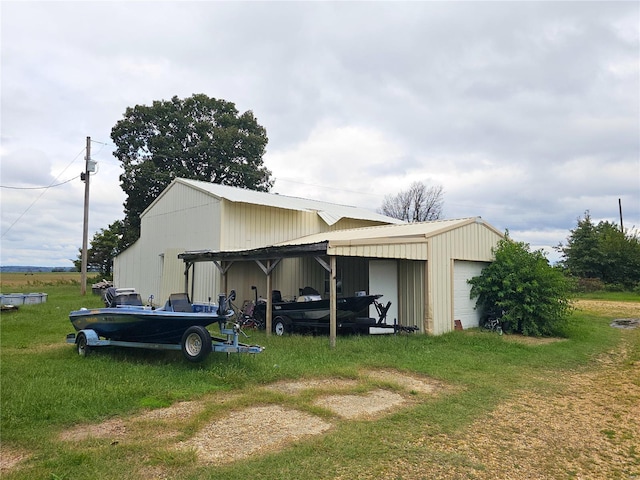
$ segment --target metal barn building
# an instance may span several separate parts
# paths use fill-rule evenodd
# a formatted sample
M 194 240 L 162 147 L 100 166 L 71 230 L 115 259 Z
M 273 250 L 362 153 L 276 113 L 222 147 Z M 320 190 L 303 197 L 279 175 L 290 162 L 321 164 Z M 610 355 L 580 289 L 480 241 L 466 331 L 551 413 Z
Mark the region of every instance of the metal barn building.
M 409 224 L 362 209 L 241 189 L 185 179 L 176 179 L 141 216 L 141 238 L 116 258 L 114 265 L 115 285 L 136 287 L 143 295 L 153 294 L 160 304 L 170 293 L 187 291 L 194 300 L 216 299 L 218 293 L 234 288 L 240 301 L 252 298 L 251 286 L 255 285 L 262 297 L 269 299 L 268 290 L 279 290 L 285 298 L 297 296 L 300 288 L 311 286 L 326 296 L 330 294 L 330 278 L 334 279 L 338 296 L 352 296 L 361 291 L 384 294 L 383 300 L 392 302 L 387 319 L 406 326 L 417 326 L 422 333 L 439 334 L 452 330 L 457 319 L 464 328 L 477 327 L 479 319 L 474 300 L 470 300 L 467 279 L 477 275 L 493 258 L 492 250 L 503 235 L 479 217 Z
M 162 304 L 171 293 L 184 291 L 184 263 L 177 255 L 187 250 L 236 250 L 258 248 L 320 232 L 403 222 L 364 209 L 232 187 L 206 182 L 176 178 L 141 215 L 141 236 L 136 242 L 114 259 L 114 284 L 120 287 L 135 287 L 144 298 L 154 294 L 156 304 Z M 212 264 L 203 264 L 195 267 L 192 277 L 193 282 L 192 299 L 200 301 L 217 298 L 222 289 L 220 271 Z M 264 275 L 256 265 L 247 265 L 241 269 L 234 269 L 229 279 L 229 287 L 237 290 L 240 300 L 251 294 L 250 285 L 264 286 Z M 311 272 L 301 272 L 291 279 L 303 284 L 311 282 Z M 292 259 L 284 264 L 296 264 L 297 260 Z

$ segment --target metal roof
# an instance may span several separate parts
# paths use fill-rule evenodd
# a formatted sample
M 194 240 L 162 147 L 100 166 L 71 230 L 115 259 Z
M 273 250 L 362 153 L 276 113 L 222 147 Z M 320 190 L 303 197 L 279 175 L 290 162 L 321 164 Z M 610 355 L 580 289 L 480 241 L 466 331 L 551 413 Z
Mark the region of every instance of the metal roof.
M 172 183 L 180 183 L 184 184 L 220 199 L 224 199 L 231 202 L 244 203 L 307 212 L 316 212 L 327 225 L 333 225 L 343 218 L 376 221 L 388 224 L 405 224 L 400 220 L 386 216 L 364 208 L 336 204 L 301 198 L 269 193 L 200 181 L 181 178 L 175 178 Z
M 338 243 L 349 242 L 357 244 L 364 240 L 377 240 L 392 239 L 399 240 L 419 237 L 424 239 L 429 238 L 472 223 L 481 223 L 501 236 L 503 234 L 479 217 L 469 217 L 467 218 L 421 222 L 398 225 L 385 225 L 342 230 L 318 233 L 286 241 L 275 245 L 279 247 L 308 244 L 313 244 L 327 241 L 331 243 L 340 242 Z
M 395 244 L 419 242 L 424 242 L 428 239 L 455 229 L 475 223 L 482 225 L 502 237 L 502 233 L 486 222 L 479 216 L 459 219 L 443 220 L 397 225 L 388 225 L 322 232 L 279 243 L 275 245 L 249 250 L 231 250 L 218 252 L 209 250 L 187 251 L 177 256 L 187 262 L 193 262 L 217 260 L 262 260 L 280 257 L 289 257 L 309 255 L 324 255 L 331 247 L 340 246 L 354 246 L 370 244 Z

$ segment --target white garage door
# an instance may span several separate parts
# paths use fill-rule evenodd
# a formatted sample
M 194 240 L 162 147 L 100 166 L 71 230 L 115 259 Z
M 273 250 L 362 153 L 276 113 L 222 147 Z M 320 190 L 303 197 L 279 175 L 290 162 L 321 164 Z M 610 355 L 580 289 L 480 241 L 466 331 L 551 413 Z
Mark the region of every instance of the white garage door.
M 371 260 L 369 263 L 369 282 L 370 294 L 383 294 L 383 296 L 379 301 L 385 305 L 390 301 L 392 302 L 389 310 L 387 316 L 385 323 L 389 324 L 393 324 L 394 320 L 398 318 L 398 274 L 397 272 L 398 268 L 396 260 Z M 378 319 L 378 315 L 374 305 L 372 303 L 369 313 L 370 317 Z
M 478 327 L 480 318 L 480 312 L 475 309 L 476 298 L 470 300 L 470 295 L 471 285 L 467 284 L 467 280 L 480 275 L 483 268 L 489 264 L 482 262 L 459 261 L 454 261 L 454 320 L 460 320 L 464 329 Z

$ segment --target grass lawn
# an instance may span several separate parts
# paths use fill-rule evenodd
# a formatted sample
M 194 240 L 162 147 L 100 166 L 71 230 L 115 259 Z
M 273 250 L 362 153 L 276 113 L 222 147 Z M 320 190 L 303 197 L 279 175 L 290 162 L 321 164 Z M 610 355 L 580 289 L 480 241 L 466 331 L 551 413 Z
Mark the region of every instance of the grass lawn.
M 20 307 L 18 312 L 3 314 L 0 320 L 0 434 L 2 458 L 17 454 L 23 461 L 0 472 L 3 479 L 175 478 L 179 479 L 240 478 L 429 478 L 430 465 L 450 464 L 465 470 L 468 459 L 454 452 L 444 453 L 432 447 L 443 437 L 459 435 L 505 402 L 527 391 L 550 397 L 563 390 L 562 376 L 597 368 L 597 358 L 626 342 L 630 344 L 625 362 L 633 366 L 640 360 L 640 338 L 609 326 L 610 318 L 581 311 L 575 312 L 561 342 L 524 344 L 474 330 L 453 332 L 437 337 L 419 335 L 338 337 L 336 349 L 330 349 L 327 336 L 267 336 L 262 332 L 250 332 L 250 342 L 266 346 L 265 352 L 255 356 L 212 354 L 201 364 L 190 364 L 177 352 L 106 348 L 82 359 L 63 338 L 73 330 L 67 315 L 73 309 L 102 306 L 99 298 L 89 293 L 82 298 L 74 281 L 48 279 L 21 289 L 48 293 L 47 303 Z M 240 460 L 213 465 L 201 461 L 196 448 L 173 448 L 203 434 L 203 427 L 215 420 L 242 418 L 252 407 L 279 407 L 283 417 L 270 419 L 275 430 L 291 411 L 330 426 L 317 435 L 302 435 Z M 383 391 L 405 400 L 403 404 L 373 418 L 344 419 L 315 400 L 337 394 L 363 397 L 372 391 Z M 362 373 L 383 370 L 430 380 L 445 387 L 435 395 L 426 395 Z M 279 382 L 327 379 L 323 386 L 289 395 L 267 388 Z M 111 425 L 116 434 L 65 440 L 63 434 L 92 425 Z M 250 451 L 252 438 L 250 431 L 245 435 L 219 439 L 220 447 Z M 198 409 L 178 417 L 146 416 L 177 405 L 198 405 Z M 479 478 L 477 465 L 468 465 L 468 478 Z M 407 471 L 392 468 L 400 458 Z M 3 275 L 3 293 L 8 293 Z

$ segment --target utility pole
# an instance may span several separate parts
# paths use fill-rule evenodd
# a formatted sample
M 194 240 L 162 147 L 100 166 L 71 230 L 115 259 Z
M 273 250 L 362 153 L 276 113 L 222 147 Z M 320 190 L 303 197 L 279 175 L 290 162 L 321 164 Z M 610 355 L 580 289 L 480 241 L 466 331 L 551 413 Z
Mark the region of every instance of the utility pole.
M 84 203 L 83 237 L 81 260 L 81 295 L 86 295 L 87 271 L 87 261 L 88 237 L 89 197 L 90 177 L 91 137 L 86 137 L 86 146 L 85 169 L 83 181 L 85 182 Z
M 619 197 L 619 207 L 620 225 L 620 229 L 623 234 L 624 232 L 623 222 L 622 207 L 621 200 Z

